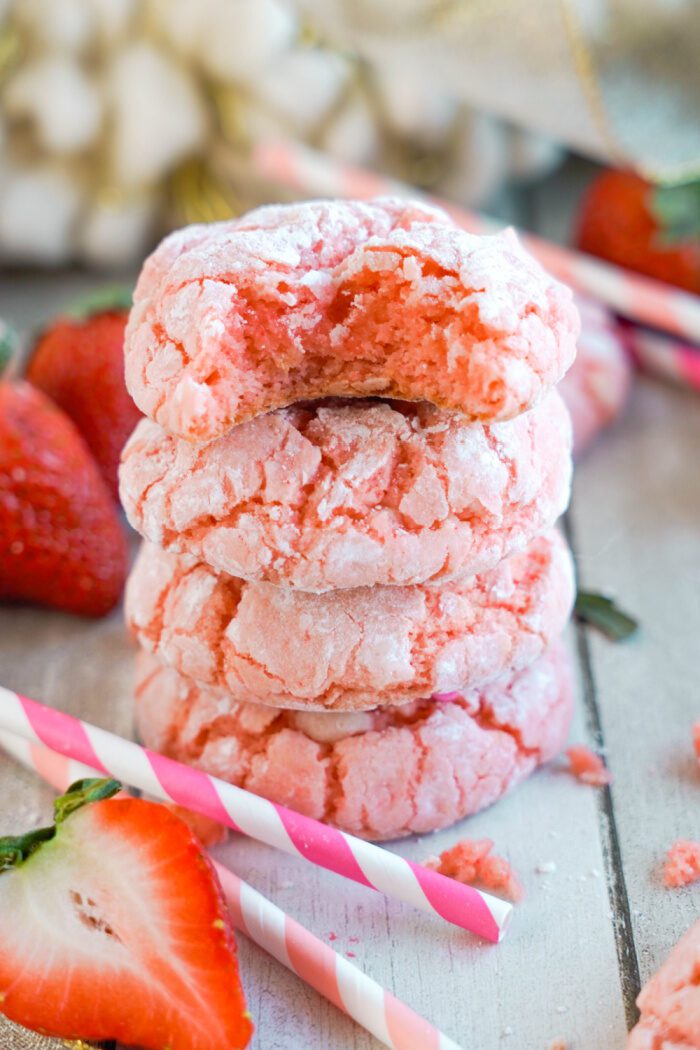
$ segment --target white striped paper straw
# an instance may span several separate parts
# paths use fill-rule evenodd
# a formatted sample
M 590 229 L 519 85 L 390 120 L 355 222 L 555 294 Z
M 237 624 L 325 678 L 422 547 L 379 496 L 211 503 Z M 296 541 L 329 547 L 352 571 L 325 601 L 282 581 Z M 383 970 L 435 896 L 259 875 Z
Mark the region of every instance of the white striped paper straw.
M 634 320 L 700 343 L 700 297 L 688 293 L 577 251 L 542 239 L 522 231 L 518 231 L 523 243 L 548 271 L 563 281 L 605 303 L 615 311 Z M 476 233 L 493 233 L 504 225 L 478 213 L 466 210 L 450 202 L 424 194 L 417 188 L 374 172 L 340 163 L 327 155 L 291 141 L 273 140 L 260 142 L 252 149 L 252 163 L 259 174 L 303 195 L 365 199 L 382 195 L 406 196 L 435 204 L 445 210 L 460 227 Z
M 171 801 L 258 840 L 417 907 L 494 942 L 499 942 L 506 932 L 513 910 L 510 903 L 434 872 L 389 851 L 293 811 L 80 720 L 0 687 L 0 727 L 116 778 L 162 800 Z
M 239 930 L 392 1050 L 460 1050 L 457 1044 L 376 982 L 348 960 L 344 958 L 284 912 L 225 866 L 213 861 L 234 925 Z M 0 746 L 24 766 L 35 772 L 58 792 L 64 792 L 74 781 L 100 775 L 99 771 L 9 733 L 0 731 Z

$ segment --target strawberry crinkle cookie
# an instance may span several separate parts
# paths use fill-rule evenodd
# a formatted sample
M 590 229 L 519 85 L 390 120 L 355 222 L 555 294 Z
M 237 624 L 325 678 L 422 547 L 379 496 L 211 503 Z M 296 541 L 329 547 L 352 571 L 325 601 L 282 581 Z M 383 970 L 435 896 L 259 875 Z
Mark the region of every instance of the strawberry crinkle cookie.
M 697 977 L 700 972 L 700 921 L 697 921 L 682 937 L 657 973 L 646 983 L 637 1000 L 637 1004 L 641 1012 L 641 1019 L 631 1032 L 627 1044 L 627 1050 L 700 1050 L 700 984 Z
M 346 713 L 289 711 L 242 702 L 206 691 L 143 651 L 139 657 L 136 691 L 136 717 L 139 734 L 147 746 L 314 818 L 369 839 L 387 839 L 439 829 L 495 802 L 503 793 L 557 753 L 566 738 L 572 714 L 572 686 L 567 652 L 557 643 L 527 669 L 447 702 L 417 700 L 404 706 Z
M 126 619 L 139 642 L 164 662 L 203 685 L 227 692 L 233 698 L 281 707 L 350 710 L 405 703 L 416 698 L 472 687 L 531 664 L 562 630 L 572 607 L 574 589 L 571 556 L 559 533 L 549 532 L 533 540 L 523 552 L 510 556 L 489 572 L 461 581 L 433 586 L 359 588 L 316 595 L 218 574 L 188 556 L 171 554 L 145 543 L 127 585 Z
M 576 301 L 581 317 L 581 330 L 575 360 L 558 387 L 560 393 L 571 414 L 574 455 L 579 456 L 588 448 L 602 431 L 611 424 L 624 409 L 631 386 L 633 370 L 620 330 L 610 312 L 603 306 L 593 300 L 577 296 Z
M 562 376 L 573 360 L 579 320 L 570 291 L 550 277 L 521 247 L 513 232 L 482 237 L 462 231 L 439 209 L 387 197 L 369 202 L 319 201 L 261 208 L 233 221 L 188 227 L 167 237 L 146 262 L 137 285 L 125 343 L 126 383 L 138 407 L 172 434 L 194 442 L 205 442 L 260 414 L 305 398 L 382 396 L 412 401 L 425 400 L 482 421 L 509 419 L 528 409 Z
M 509 422 L 483 425 L 423 402 L 415 404 L 370 401 L 322 402 L 285 408 L 244 423 L 210 444 L 200 446 L 169 436 L 156 422 L 142 420 L 124 450 L 120 474 L 122 500 L 132 525 L 152 542 L 168 550 L 187 553 L 230 575 L 317 592 L 378 584 L 406 585 L 473 575 L 496 565 L 501 558 L 524 547 L 532 537 L 553 525 L 568 503 L 571 473 L 569 415 L 560 397 L 553 391 L 537 407 Z

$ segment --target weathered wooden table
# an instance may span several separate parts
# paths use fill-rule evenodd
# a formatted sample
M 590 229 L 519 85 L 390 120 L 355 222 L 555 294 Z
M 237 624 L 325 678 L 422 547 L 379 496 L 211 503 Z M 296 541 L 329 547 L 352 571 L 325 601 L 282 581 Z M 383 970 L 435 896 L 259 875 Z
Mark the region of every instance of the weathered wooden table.
M 595 790 L 578 783 L 554 763 L 490 810 L 440 834 L 407 840 L 391 847 L 419 861 L 465 836 L 490 836 L 521 873 L 527 892 L 506 942 L 495 948 L 376 894 L 272 850 L 238 838 L 219 850 L 220 859 L 323 938 L 336 933 L 335 949 L 354 953 L 358 964 L 469 1050 L 545 1050 L 559 1037 L 573 1050 L 622 1049 L 638 989 L 697 915 L 700 903 L 699 887 L 670 891 L 662 887 L 659 871 L 665 849 L 678 837 L 700 837 L 700 775 L 691 750 L 690 725 L 700 714 L 698 671 L 700 652 L 700 398 L 650 382 L 638 382 L 626 417 L 577 468 L 574 498 L 568 524 L 583 586 L 615 594 L 642 622 L 637 638 L 616 646 L 583 628 L 571 633 L 581 690 L 573 738 L 603 748 L 616 780 L 610 790 Z M 0 612 L 0 682 L 123 734 L 129 733 L 132 648 L 118 614 L 97 624 L 45 612 L 5 607 Z M 274 961 L 240 937 L 242 975 L 257 1028 L 253 1045 L 261 1050 L 368 1049 L 380 1045 Z M 0 757 L 0 833 L 47 817 L 52 795 L 10 761 Z M 0 295 L 0 313 L 27 325 L 47 317 L 73 287 L 71 277 L 8 281 Z M 1 1050 L 30 1045 L 0 1029 Z

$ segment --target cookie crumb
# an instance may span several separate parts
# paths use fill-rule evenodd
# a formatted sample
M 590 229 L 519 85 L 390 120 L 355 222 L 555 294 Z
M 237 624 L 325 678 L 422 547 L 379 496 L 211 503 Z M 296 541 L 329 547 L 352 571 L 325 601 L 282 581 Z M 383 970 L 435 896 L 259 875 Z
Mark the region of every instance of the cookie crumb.
M 695 753 L 699 763 L 700 763 L 700 719 L 694 723 L 692 727 L 692 737 Z
M 667 851 L 663 872 L 665 885 L 669 888 L 675 888 L 689 884 L 700 879 L 700 842 L 691 840 L 681 840 L 676 841 Z
M 424 866 L 466 884 L 477 884 L 490 892 L 501 893 L 514 902 L 520 901 L 524 896 L 524 891 L 513 869 L 507 860 L 491 853 L 494 843 L 491 839 L 473 840 L 464 839 L 451 848 L 441 853 L 439 857 L 431 856 L 424 861 Z
M 570 771 L 581 781 L 592 786 L 601 787 L 612 783 L 613 775 L 606 767 L 601 757 L 586 746 L 579 744 L 568 748 L 565 753 L 569 761 Z

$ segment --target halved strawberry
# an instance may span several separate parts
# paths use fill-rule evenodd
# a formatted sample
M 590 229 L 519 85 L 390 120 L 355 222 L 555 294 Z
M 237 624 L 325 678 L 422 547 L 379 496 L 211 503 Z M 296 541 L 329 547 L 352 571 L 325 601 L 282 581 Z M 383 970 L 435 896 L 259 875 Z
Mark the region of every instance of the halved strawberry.
M 232 927 L 215 871 L 188 826 L 162 805 L 139 799 L 109 797 L 121 788 L 116 781 L 90 780 L 77 783 L 55 805 L 56 828 L 39 829 L 21 837 L 0 839 L 0 1011 L 10 1019 L 42 1033 L 68 1039 L 113 1040 L 151 1050 L 233 1050 L 247 1046 L 253 1029 L 240 986 Z

